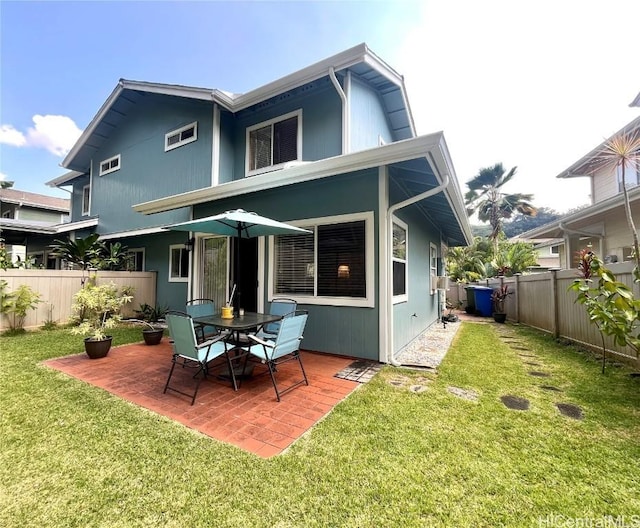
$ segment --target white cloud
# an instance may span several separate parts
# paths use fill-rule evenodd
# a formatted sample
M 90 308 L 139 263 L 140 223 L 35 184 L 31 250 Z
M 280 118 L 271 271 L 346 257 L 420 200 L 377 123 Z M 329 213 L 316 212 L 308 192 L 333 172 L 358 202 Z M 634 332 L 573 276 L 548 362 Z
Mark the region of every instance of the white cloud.
M 3 173 L 0 172 L 0 181 L 3 181 L 8 179 L 7 175 Z
M 62 157 L 68 153 L 78 139 L 82 132 L 70 117 L 58 115 L 37 115 L 32 116 L 34 126 L 29 128 L 26 135 L 11 125 L 0 125 L 0 143 L 18 147 L 30 147 L 43 148 L 56 156 Z
M 82 131 L 78 128 L 73 120 L 67 116 L 53 115 L 34 115 L 33 120 L 36 127 L 28 129 L 28 143 L 33 146 L 44 148 L 53 154 L 61 157 L 67 154 L 80 136 Z
M 26 139 L 23 133 L 17 130 L 11 125 L 0 125 L 0 144 L 5 144 L 13 146 L 21 147 L 26 145 Z

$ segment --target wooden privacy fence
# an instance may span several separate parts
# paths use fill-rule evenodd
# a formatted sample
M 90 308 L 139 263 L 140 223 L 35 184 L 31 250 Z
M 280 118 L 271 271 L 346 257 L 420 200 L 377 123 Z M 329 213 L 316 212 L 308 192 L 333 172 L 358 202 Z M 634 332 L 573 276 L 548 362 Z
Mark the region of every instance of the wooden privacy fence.
M 82 271 L 59 270 L 18 270 L 11 269 L 0 272 L 0 279 L 8 283 L 7 292 L 13 292 L 22 284 L 29 286 L 33 290 L 41 294 L 42 302 L 38 304 L 36 310 L 29 310 L 25 322 L 25 328 L 33 328 L 41 326 L 48 321 L 52 321 L 63 324 L 67 322 L 72 313 L 71 309 L 73 296 L 81 287 L 81 282 L 83 275 Z M 156 302 L 156 272 L 99 271 L 90 273 L 97 276 L 97 284 L 115 283 L 118 288 L 129 287 L 133 289 L 133 301 L 123 307 L 122 313 L 123 317 L 133 317 L 135 309 L 145 303 L 155 306 Z M 6 330 L 9 326 L 7 318 L 3 315 L 0 319 L 0 330 Z M 83 277 L 88 277 L 89 273 L 85 272 Z
M 508 320 L 524 324 L 550 333 L 555 337 L 565 338 L 595 350 L 602 350 L 602 339 L 595 325 L 590 323 L 584 306 L 574 302 L 577 296 L 575 292 L 567 290 L 577 277 L 577 269 L 570 269 L 484 280 L 471 285 L 486 286 L 495 288 L 504 282 L 514 294 L 508 296 L 505 304 Z M 607 265 L 616 276 L 617 280 L 625 283 L 632 289 L 636 298 L 640 298 L 640 288 L 633 281 L 633 262 L 626 262 Z M 627 361 L 636 359 L 635 352 L 628 347 L 621 347 L 613 343 L 613 339 L 605 337 L 605 347 L 607 351 Z M 466 284 L 451 284 L 446 296 L 451 302 L 462 301 L 462 309 L 466 306 L 467 295 Z

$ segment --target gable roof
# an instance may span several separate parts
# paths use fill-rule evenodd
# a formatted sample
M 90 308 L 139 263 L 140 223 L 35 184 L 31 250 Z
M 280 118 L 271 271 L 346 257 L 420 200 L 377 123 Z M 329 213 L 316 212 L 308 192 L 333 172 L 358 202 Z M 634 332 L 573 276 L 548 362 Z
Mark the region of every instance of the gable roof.
M 556 176 L 558 178 L 567 178 L 591 176 L 593 172 L 600 167 L 599 158 L 606 143 L 612 138 L 620 134 L 628 133 L 640 130 L 640 115 L 638 117 L 625 126 L 600 144 L 569 167 Z
M 0 189 L 0 197 L 3 202 L 47 210 L 65 212 L 69 212 L 70 208 L 70 200 L 66 198 L 60 198 L 9 188 L 7 189 Z
M 126 117 L 129 110 L 147 94 L 155 94 L 179 97 L 216 103 L 234 113 L 329 75 L 330 70 L 338 72 L 348 69 L 367 81 L 379 91 L 384 105 L 391 116 L 390 123 L 399 140 L 415 136 L 415 126 L 408 103 L 403 77 L 372 52 L 363 42 L 352 48 L 320 61 L 244 94 L 234 94 L 223 90 L 120 79 L 118 83 L 60 165 L 73 171 L 86 171 L 94 154 L 108 138 L 109 134 Z M 69 182 L 71 178 L 61 182 L 56 179 L 58 185 Z
M 640 91 L 637 96 L 635 98 L 630 104 L 629 106 L 632 107 L 640 107 Z

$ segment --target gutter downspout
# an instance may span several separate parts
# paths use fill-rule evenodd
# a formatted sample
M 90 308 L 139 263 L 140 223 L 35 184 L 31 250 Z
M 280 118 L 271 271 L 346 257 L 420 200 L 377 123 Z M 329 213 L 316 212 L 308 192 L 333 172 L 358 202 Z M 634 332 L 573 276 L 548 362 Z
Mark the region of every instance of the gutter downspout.
M 342 154 L 346 154 L 349 152 L 348 143 L 349 126 L 348 111 L 348 104 L 347 97 L 339 82 L 336 77 L 334 67 L 329 67 L 329 76 L 342 102 Z
M 577 235 L 586 236 L 592 238 L 597 238 L 599 241 L 599 254 L 603 255 L 602 239 L 604 235 L 600 234 L 594 233 L 573 229 L 567 228 L 563 222 L 559 222 L 558 226 L 564 234 L 572 235 Z M 571 268 L 570 255 L 569 248 L 565 242 L 565 264 L 568 270 Z
M 445 173 L 442 180 L 438 186 L 406 200 L 390 206 L 387 211 L 387 249 L 386 258 L 392 255 L 393 247 L 393 216 L 397 210 L 401 209 L 444 191 L 449 186 L 450 180 L 449 175 Z M 387 293 L 387 300 L 390 304 L 390 308 L 388 316 L 387 351 L 387 359 L 389 364 L 398 367 L 402 365 L 393 358 L 394 329 L 393 288 L 393 266 L 388 266 Z M 433 171 L 437 178 L 437 171 Z M 426 161 L 431 165 L 428 160 Z

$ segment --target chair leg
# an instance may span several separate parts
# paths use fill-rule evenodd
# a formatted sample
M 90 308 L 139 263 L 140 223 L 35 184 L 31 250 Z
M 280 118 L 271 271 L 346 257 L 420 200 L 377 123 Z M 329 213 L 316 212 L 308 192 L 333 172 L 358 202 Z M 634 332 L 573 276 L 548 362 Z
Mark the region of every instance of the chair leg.
M 279 392 L 275 378 L 275 374 L 276 366 L 274 362 L 272 361 L 267 361 L 267 365 L 269 370 L 269 372 L 274 388 L 276 394 L 277 400 L 279 403 L 281 401 L 280 392 Z
M 166 382 L 163 393 L 165 393 L 166 395 L 167 390 L 169 387 L 169 383 L 171 378 L 176 364 L 176 359 L 174 355 L 172 362 L 172 364 L 169 375 Z
M 304 377 L 304 381 L 308 387 L 309 383 L 307 377 L 306 372 L 303 365 L 300 353 L 298 352 L 295 353 L 295 354 L 297 358 Z
M 199 388 L 202 378 L 206 378 L 207 376 L 206 366 L 199 364 L 199 368 L 193 377 L 196 381 L 195 391 L 192 395 L 190 394 L 171 387 L 169 385 L 177 360 L 176 356 L 173 356 L 172 364 L 169 375 L 166 382 L 163 393 L 167 393 L 167 390 L 171 390 L 180 394 L 191 398 L 191 405 L 194 405 L 195 401 Z M 186 359 L 182 363 L 183 368 L 187 366 Z M 202 377 L 197 377 L 200 372 L 204 373 Z

